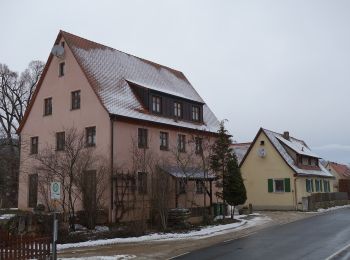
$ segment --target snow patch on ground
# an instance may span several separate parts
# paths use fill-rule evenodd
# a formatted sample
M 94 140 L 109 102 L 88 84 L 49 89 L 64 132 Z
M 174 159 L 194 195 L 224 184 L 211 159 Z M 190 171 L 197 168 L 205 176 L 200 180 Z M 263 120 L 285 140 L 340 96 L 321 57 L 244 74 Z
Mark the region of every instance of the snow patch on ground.
M 95 229 L 97 232 L 105 232 L 109 231 L 109 227 L 105 226 L 96 226 Z
M 205 227 L 199 230 L 195 230 L 185 233 L 155 233 L 138 237 L 120 238 L 107 239 L 101 240 L 89 241 L 77 243 L 65 244 L 58 244 L 56 249 L 61 250 L 71 248 L 84 247 L 88 247 L 106 245 L 122 243 L 146 242 L 151 241 L 179 240 L 184 239 L 201 239 L 213 236 L 230 232 L 234 229 L 235 230 L 241 230 L 253 226 L 262 224 L 267 222 L 271 220 L 271 219 L 265 216 L 258 216 L 253 219 L 249 220 L 241 220 L 235 223 L 220 225 L 216 225 Z M 245 215 L 240 215 L 236 217 L 236 220 L 247 216 Z
M 16 214 L 2 214 L 4 215 L 0 215 L 0 220 L 7 220 L 12 218 L 16 216 Z
M 337 206 L 325 209 L 321 208 L 316 211 L 318 212 L 326 212 L 340 209 L 345 208 L 349 208 L 350 206 L 350 205 L 345 205 L 341 206 Z
M 115 255 L 113 256 L 96 256 L 88 257 L 70 258 L 58 258 L 58 260 L 92 260 L 123 260 L 132 259 L 136 257 L 135 255 Z
M 325 209 L 321 208 L 316 211 L 312 211 L 306 212 L 305 213 L 315 214 L 316 213 L 321 213 L 325 212 L 332 211 L 345 208 L 350 208 L 350 204 L 348 205 L 338 206 L 332 207 Z

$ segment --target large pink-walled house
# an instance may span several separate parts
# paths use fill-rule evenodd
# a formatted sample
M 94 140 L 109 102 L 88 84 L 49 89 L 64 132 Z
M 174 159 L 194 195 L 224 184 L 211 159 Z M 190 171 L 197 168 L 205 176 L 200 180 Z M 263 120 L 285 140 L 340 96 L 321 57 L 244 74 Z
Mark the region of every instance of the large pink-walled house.
M 137 149 L 151 152 L 158 160 L 170 162 L 163 169 L 173 181 L 175 193 L 169 204 L 173 207 L 199 208 L 217 198 L 200 189 L 204 182 L 215 195 L 215 175 L 191 166 L 195 160 L 199 162 L 203 158 L 198 151 L 202 149 L 204 139 L 211 143 L 218 128 L 218 120 L 182 72 L 122 52 L 60 30 L 55 43 L 64 49 L 64 55 L 49 55 L 45 68 L 18 132 L 22 141 L 18 208 L 31 211 L 37 204 L 44 204 L 44 198 L 38 194 L 37 174 L 34 170 L 36 154 L 49 145 L 56 148 L 65 136 L 60 133 L 72 127 L 85 132 L 87 144 L 98 154 L 103 155 L 112 169 L 108 177 L 108 186 L 105 190 L 103 207 L 108 213 L 109 221 L 115 221 L 118 205 L 116 201 L 117 179 L 118 174 L 133 171 L 132 151 L 135 144 Z M 149 172 L 142 172 L 142 169 L 136 169 L 133 192 L 138 196 L 147 197 L 151 177 Z M 179 165 L 174 150 L 179 151 L 181 156 L 192 156 L 188 163 L 186 173 Z M 125 214 L 124 220 L 134 219 L 140 214 L 135 211 Z M 185 176 L 188 182 L 180 182 Z M 60 142 L 56 138 L 61 138 Z

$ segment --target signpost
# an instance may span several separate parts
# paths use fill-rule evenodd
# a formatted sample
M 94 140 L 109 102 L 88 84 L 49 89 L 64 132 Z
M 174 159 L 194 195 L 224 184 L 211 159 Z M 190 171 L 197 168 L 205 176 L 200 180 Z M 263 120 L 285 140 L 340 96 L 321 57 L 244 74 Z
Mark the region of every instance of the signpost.
M 57 249 L 56 245 L 57 241 L 58 225 L 58 221 L 57 219 L 56 212 L 54 212 L 53 217 L 53 232 L 52 251 L 52 258 L 53 260 L 57 260 Z M 60 200 L 61 196 L 61 186 L 60 182 L 52 182 L 50 191 L 51 193 L 51 199 L 55 201 L 58 200 Z
M 55 199 L 59 200 L 61 196 L 61 186 L 60 182 L 51 182 L 51 199 L 55 200 Z

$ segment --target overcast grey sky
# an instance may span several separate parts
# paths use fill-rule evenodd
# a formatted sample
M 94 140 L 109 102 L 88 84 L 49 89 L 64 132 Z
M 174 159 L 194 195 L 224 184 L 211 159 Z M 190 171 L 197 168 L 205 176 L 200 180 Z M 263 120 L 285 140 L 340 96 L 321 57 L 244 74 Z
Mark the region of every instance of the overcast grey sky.
M 350 1 L 297 0 L 285 1 L 246 1 L 202 1 L 164 1 L 102 1 L 40 1 L 0 0 L 1 17 L 0 63 L 8 64 L 14 71 L 22 71 L 32 59 L 46 60 L 59 30 L 64 30 L 118 49 L 182 71 L 215 113 L 219 119 L 228 119 L 227 127 L 238 142 L 252 141 L 260 126 L 280 133 L 288 129 L 293 137 L 302 139 L 324 158 L 346 163 L 350 162 L 350 121 L 349 117 L 350 83 Z

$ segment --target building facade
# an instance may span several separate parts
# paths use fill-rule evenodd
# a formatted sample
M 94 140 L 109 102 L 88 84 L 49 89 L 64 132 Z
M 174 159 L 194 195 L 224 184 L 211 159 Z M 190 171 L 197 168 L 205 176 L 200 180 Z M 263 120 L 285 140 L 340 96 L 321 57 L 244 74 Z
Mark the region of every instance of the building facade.
M 152 162 L 171 180 L 171 186 L 174 191 L 170 203 L 172 207 L 182 207 L 193 208 L 206 206 L 212 198 L 200 185 L 205 185 L 206 190 L 215 189 L 215 177 L 201 163 L 206 154 L 205 148 L 214 140 L 218 125 L 218 120 L 186 78 L 181 72 L 119 51 L 60 30 L 55 43 L 55 47 L 49 57 L 34 95 L 19 129 L 21 140 L 19 199 L 18 205 L 20 209 L 30 210 L 38 204 L 45 204 L 49 199 L 40 192 L 40 173 L 37 169 L 39 163 L 37 159 L 45 149 L 54 149 L 59 153 L 64 151 L 68 133 L 72 128 L 83 133 L 87 149 L 93 150 L 94 155 L 101 157 L 110 169 L 103 195 L 103 209 L 107 211 L 110 221 L 115 221 L 119 213 L 121 200 L 135 201 L 135 205 L 124 215 L 123 220 L 136 219 L 144 213 L 137 209 L 141 207 L 149 207 L 152 173 L 145 167 Z M 129 185 L 122 199 L 120 194 L 124 188 L 123 183 Z
M 241 171 L 247 191 L 247 199 L 246 204 L 252 204 L 254 208 L 259 209 L 294 210 L 302 209 L 302 198 L 308 196 L 313 193 L 326 192 L 332 192 L 334 177 L 319 161 L 320 158 L 307 146 L 305 142 L 290 136 L 288 132 L 281 134 L 265 129 L 261 128 L 247 151 L 240 164 Z

